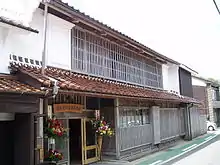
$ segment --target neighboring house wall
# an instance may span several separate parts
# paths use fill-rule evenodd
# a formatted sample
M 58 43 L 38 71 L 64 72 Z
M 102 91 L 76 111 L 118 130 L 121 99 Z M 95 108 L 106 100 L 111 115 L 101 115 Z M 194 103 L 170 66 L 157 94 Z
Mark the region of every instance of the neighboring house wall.
M 215 114 L 213 106 L 213 100 L 217 100 L 217 95 L 214 95 L 218 92 L 216 92 L 216 88 L 213 88 L 211 84 L 206 81 L 196 77 L 193 77 L 192 81 L 193 85 L 193 92 L 194 98 L 198 99 L 202 101 L 203 101 L 204 105 L 203 107 L 199 107 L 202 111 L 203 109 L 202 113 L 206 113 L 206 116 L 210 118 L 208 119 L 213 122 L 216 121 L 215 116 Z
M 193 97 L 192 81 L 191 73 L 188 71 L 182 68 L 179 68 L 179 80 L 180 90 L 180 94 L 184 96 Z
M 207 130 L 206 126 L 206 122 L 209 111 L 209 107 L 207 86 L 205 81 L 197 78 L 197 77 L 192 76 L 193 93 L 193 97 L 203 102 L 203 105 L 199 105 L 198 107 L 193 107 L 190 109 L 191 121 L 191 126 L 192 138 L 193 138 L 199 135 L 204 134 Z
M 206 117 L 208 117 L 209 113 L 209 105 L 207 85 L 206 83 L 207 83 L 206 81 L 193 76 L 192 78 L 193 90 L 193 96 L 194 98 L 199 100 L 203 102 L 203 105 L 199 106 L 199 108 L 202 114 L 206 114 Z
M 195 77 L 192 77 L 192 85 L 198 86 L 202 86 L 206 87 L 206 82 L 202 80 Z
M 208 113 L 208 101 L 207 88 L 205 86 L 201 86 L 193 85 L 193 96 L 194 98 L 203 102 L 203 105 L 198 108 L 201 110 L 201 113 L 207 115 Z
M 214 114 L 213 103 L 213 90 L 211 85 L 207 85 L 207 91 L 208 105 L 209 117 L 210 121 L 214 122 L 215 120 Z

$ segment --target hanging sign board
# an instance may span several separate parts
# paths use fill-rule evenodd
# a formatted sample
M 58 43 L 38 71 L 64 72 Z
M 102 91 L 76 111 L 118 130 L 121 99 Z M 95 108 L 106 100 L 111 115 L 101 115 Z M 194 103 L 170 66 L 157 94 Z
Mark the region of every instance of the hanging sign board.
M 65 112 L 72 113 L 82 113 L 83 107 L 83 105 L 77 104 L 56 104 L 52 105 L 54 106 L 54 113 L 61 113 Z

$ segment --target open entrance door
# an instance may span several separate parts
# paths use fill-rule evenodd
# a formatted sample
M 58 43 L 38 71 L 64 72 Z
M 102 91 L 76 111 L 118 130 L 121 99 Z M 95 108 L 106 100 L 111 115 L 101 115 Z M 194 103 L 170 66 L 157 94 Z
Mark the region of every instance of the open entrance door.
M 92 124 L 89 119 L 83 119 L 81 120 L 82 130 L 82 160 L 82 164 L 87 164 L 95 162 L 99 160 L 98 153 L 98 147 L 96 138 L 96 134 L 93 128 Z

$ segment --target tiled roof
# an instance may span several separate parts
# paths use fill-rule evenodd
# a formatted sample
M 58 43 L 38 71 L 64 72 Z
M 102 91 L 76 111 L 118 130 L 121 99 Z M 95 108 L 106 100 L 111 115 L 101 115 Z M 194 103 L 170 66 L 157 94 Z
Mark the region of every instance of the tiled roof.
M 4 17 L 0 17 L 0 22 L 13 26 L 26 30 L 36 33 L 39 33 L 39 31 L 34 29 L 30 27 L 25 26 L 12 20 L 8 19 Z
M 180 63 L 159 53 L 152 49 L 144 45 L 128 36 L 117 30 L 116 30 L 113 28 L 104 23 L 99 21 L 84 13 L 79 10 L 76 9 L 72 6 L 67 3 L 62 2 L 62 0 L 52 0 L 54 1 L 50 1 L 50 5 L 51 4 L 56 6 L 59 5 L 63 7 L 63 9 L 72 11 L 73 18 L 74 17 L 75 17 L 79 19 L 79 21 L 83 21 L 82 20 L 88 23 L 93 24 L 95 25 L 97 29 L 101 28 L 103 31 L 108 30 L 108 31 L 113 33 L 125 39 L 132 44 L 134 44 L 140 48 L 145 50 L 146 51 L 155 55 L 160 58 L 165 60 L 171 62 L 171 63 L 180 64 Z
M 163 90 L 139 87 L 134 85 L 123 83 L 113 81 L 101 78 L 93 77 L 86 75 L 70 72 L 72 71 L 51 67 L 47 67 L 45 70 L 45 76 L 42 76 L 40 68 L 31 66 L 20 65 L 12 64 L 11 69 L 16 71 L 16 70 L 28 75 L 35 79 L 39 82 L 45 87 L 52 87 L 52 82 L 49 78 L 57 80 L 60 90 L 71 91 L 77 91 L 104 94 L 122 96 L 133 97 L 146 98 L 150 100 L 168 100 L 187 103 L 199 103 L 198 101 L 192 98 L 185 97 L 181 97 Z
M 8 75 L 1 75 L 0 73 L 0 93 L 4 92 L 5 93 L 9 93 L 7 92 L 14 93 L 20 93 L 37 94 L 43 94 L 43 91 L 40 90 L 30 86 L 31 85 L 24 84 L 18 81 L 15 77 Z

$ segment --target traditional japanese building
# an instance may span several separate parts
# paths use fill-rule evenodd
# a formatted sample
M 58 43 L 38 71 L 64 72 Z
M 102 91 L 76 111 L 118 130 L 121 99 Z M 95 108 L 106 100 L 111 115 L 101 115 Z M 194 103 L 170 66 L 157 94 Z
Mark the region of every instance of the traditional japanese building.
M 64 154 L 64 159 L 59 163 L 68 165 L 75 164 L 88 164 L 99 160 L 96 134 L 92 127 L 90 120 L 95 117 L 95 113 L 100 112 L 100 115 L 110 122 L 115 131 L 114 137 L 105 137 L 103 143 L 103 158 L 120 159 L 131 159 L 139 155 L 156 151 L 168 146 L 173 142 L 181 138 L 191 139 L 193 130 L 191 126 L 193 124 L 189 117 L 190 110 L 195 108 L 201 103 L 189 96 L 183 96 L 185 87 L 179 72 L 180 64 L 173 60 L 141 44 L 125 35 L 86 15 L 59 0 L 54 0 L 49 3 L 48 14 L 47 43 L 46 53 L 47 59 L 46 64 L 47 66 L 42 75 L 42 63 L 41 58 L 42 53 L 43 15 L 44 4 L 42 3 L 33 15 L 33 19 L 30 25 L 31 29 L 37 29 L 26 34 L 4 29 L 9 32 L 6 37 L 3 30 L 1 37 L 4 41 L 1 47 L 3 51 L 2 58 L 1 73 L 14 75 L 19 83 L 25 84 L 37 91 L 44 93 L 44 97 L 38 97 L 38 109 L 33 110 L 39 113 L 35 115 L 38 121 L 38 126 L 36 129 L 35 146 L 35 163 L 43 160 L 43 149 L 47 149 L 47 144 L 43 144 L 43 126 L 41 117 L 53 113 L 64 125 L 68 129 L 68 138 L 61 143 L 57 142 L 55 148 Z M 200 116 L 195 112 L 192 118 L 200 120 Z M 190 82 L 191 76 L 184 76 L 184 81 Z M 201 122 L 198 127 L 202 129 L 205 125 Z M 198 135 L 203 133 L 197 128 Z M 23 98 L 28 103 L 29 98 Z M 31 148 L 31 153 L 34 152 Z

